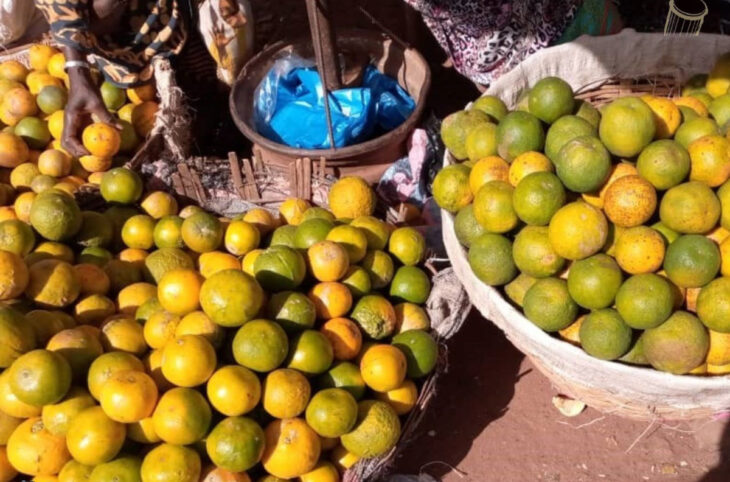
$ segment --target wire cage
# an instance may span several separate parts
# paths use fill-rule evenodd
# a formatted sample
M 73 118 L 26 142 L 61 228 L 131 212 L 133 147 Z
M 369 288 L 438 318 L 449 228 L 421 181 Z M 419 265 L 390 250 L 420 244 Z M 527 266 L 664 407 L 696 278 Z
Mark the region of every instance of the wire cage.
M 670 35 L 691 36 L 699 34 L 704 20 L 708 12 L 708 8 L 703 0 L 669 0 L 669 8 L 664 30 L 664 35 Z

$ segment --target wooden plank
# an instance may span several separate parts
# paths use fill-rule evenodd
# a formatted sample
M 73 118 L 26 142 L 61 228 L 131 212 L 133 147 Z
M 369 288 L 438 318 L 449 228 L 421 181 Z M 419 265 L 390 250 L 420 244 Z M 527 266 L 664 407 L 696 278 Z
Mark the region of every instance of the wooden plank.
M 239 197 L 244 197 L 245 195 L 244 185 L 241 173 L 241 170 L 238 158 L 235 152 L 229 152 L 228 155 L 229 164 L 234 188 Z

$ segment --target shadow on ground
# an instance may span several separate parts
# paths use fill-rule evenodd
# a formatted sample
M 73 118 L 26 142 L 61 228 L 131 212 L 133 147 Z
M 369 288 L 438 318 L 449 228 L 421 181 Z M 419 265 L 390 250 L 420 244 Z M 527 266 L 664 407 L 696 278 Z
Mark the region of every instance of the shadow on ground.
M 429 407 L 426 417 L 421 424 L 423 432 L 411 442 L 397 463 L 394 473 L 424 473 L 439 478 L 458 466 L 471 449 L 473 440 L 491 423 L 504 415 L 514 394 L 514 387 L 519 378 L 518 372 L 523 355 L 512 346 L 495 326 L 473 311 L 460 332 L 456 334 L 449 344 L 449 371 L 440 379 L 436 398 Z

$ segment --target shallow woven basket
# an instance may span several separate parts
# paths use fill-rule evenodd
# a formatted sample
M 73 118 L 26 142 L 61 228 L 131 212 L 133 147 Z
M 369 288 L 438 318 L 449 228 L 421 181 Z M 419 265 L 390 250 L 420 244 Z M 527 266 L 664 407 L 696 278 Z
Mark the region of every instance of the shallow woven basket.
M 546 333 L 524 317 L 522 312 L 504 299 L 502 291 L 483 284 L 473 273 L 468 263 L 467 252 L 459 243 L 454 230 L 453 215 L 442 210 L 444 242 L 452 265 L 474 304 L 484 316 L 502 329 L 510 341 L 550 380 L 558 392 L 579 400 L 601 411 L 640 420 L 670 419 L 679 420 L 709 417 L 730 409 L 730 376 L 678 376 L 643 367 L 599 360 L 590 356 L 581 349 Z M 598 106 L 620 96 L 651 94 L 667 96 L 679 96 L 679 86 L 693 74 L 710 70 L 717 56 L 730 50 L 730 38 L 712 35 L 701 35 L 697 37 L 667 37 L 657 34 L 638 34 L 632 31 L 625 31 L 617 35 L 599 38 L 581 37 L 574 43 L 547 49 L 528 58 L 521 66 L 492 85 L 486 94 L 498 95 L 509 105 L 515 105 L 520 93 L 541 78 L 552 75 L 560 77 L 569 82 L 578 96 Z M 447 151 L 444 161 L 445 165 L 456 161 Z
M 158 94 L 158 109 L 152 131 L 127 165 L 132 168 L 138 168 L 143 164 L 162 157 L 183 158 L 187 155 L 190 139 L 190 122 L 182 91 L 176 84 L 174 72 L 170 63 L 167 59 L 157 58 L 153 62 L 156 87 Z M 96 187 L 89 185 L 83 185 L 77 193 L 77 200 L 85 209 L 93 209 L 101 206 L 103 202 Z M 28 49 L 31 45 L 24 45 L 0 52 L 0 62 L 14 59 L 29 67 Z M 46 37 L 38 42 L 53 45 L 51 39 Z

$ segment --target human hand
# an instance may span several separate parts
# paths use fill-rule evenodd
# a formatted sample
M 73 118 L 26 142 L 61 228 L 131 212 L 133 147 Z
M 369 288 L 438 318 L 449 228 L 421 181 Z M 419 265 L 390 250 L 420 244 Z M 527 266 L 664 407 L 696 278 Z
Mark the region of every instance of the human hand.
M 70 82 L 69 91 L 69 96 L 64 115 L 64 125 L 61 144 L 74 158 L 89 154 L 80 139 L 80 130 L 87 115 L 94 115 L 99 122 L 107 123 L 121 130 L 121 126 L 111 113 L 106 108 L 98 88 L 91 77 L 89 69 L 82 67 L 72 67 L 68 72 Z

